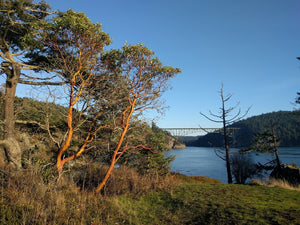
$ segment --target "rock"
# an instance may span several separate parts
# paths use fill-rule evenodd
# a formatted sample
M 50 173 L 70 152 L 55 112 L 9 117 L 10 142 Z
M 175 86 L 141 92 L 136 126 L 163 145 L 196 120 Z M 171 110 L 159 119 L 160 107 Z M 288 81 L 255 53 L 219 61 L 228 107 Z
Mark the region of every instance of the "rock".
M 285 180 L 286 181 L 292 185 L 297 186 L 300 184 L 300 168 L 296 165 L 291 165 L 283 164 L 285 165 L 281 165 L 281 167 L 275 167 L 273 171 L 271 172 L 270 177 L 272 178 Z
M 167 141 L 167 145 L 168 149 L 182 149 L 186 148 L 185 144 L 184 144 L 177 139 L 171 136 L 166 136 Z

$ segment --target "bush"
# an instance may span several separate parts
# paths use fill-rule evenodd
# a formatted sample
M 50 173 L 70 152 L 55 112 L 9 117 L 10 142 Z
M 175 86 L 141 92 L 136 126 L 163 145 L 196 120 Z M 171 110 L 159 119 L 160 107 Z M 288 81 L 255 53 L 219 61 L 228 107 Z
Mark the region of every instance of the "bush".
M 174 185 L 175 179 L 168 175 L 164 176 L 160 176 L 157 174 L 141 174 L 134 169 L 133 169 L 123 165 L 118 168 L 115 168 L 111 176 L 104 187 L 101 193 L 105 196 L 119 195 L 124 194 L 133 195 L 137 195 L 144 194 L 149 192 L 168 189 Z M 73 176 L 73 181 L 81 190 L 85 190 L 89 192 L 93 192 L 98 185 L 103 179 L 108 168 L 108 165 L 100 165 L 95 163 L 82 167 L 80 170 L 79 167 L 77 171 Z
M 231 155 L 230 160 L 232 173 L 236 183 L 239 184 L 245 184 L 247 180 L 247 179 L 251 178 L 257 174 L 257 167 L 252 158 L 251 155 L 250 155 L 246 153 L 238 153 Z

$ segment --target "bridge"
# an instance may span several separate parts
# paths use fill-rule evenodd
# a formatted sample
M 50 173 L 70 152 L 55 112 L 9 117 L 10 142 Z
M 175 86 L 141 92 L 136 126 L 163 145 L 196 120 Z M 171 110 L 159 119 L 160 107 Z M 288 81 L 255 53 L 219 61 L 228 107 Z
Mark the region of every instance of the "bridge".
M 204 135 L 208 133 L 221 133 L 223 130 L 223 128 L 160 128 L 163 130 L 168 132 L 173 136 L 177 136 L 175 137 L 182 136 L 195 136 L 193 135 L 199 136 Z M 230 132 L 234 132 L 234 130 L 240 129 L 238 128 L 228 128 L 226 129 Z

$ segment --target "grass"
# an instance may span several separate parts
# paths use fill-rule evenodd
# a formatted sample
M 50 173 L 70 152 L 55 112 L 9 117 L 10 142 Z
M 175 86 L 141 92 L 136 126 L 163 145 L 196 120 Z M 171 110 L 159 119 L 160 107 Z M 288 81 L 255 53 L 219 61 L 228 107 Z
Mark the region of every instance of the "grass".
M 123 220 L 125 224 L 300 224 L 300 193 L 296 191 L 292 191 L 279 188 L 274 188 L 259 186 L 239 185 L 217 184 L 183 184 L 173 190 L 166 192 L 153 193 L 135 200 L 124 197 L 115 199 L 116 203 L 117 211 L 122 212 L 120 216 Z
M 281 188 L 257 185 L 233 185 L 223 184 L 212 179 L 201 177 L 189 177 L 177 174 L 165 178 L 159 177 L 141 176 L 130 169 L 122 169 L 116 170 L 103 195 L 94 195 L 87 189 L 79 189 L 71 180 L 66 179 L 59 185 L 54 182 L 44 183 L 42 177 L 34 171 L 29 170 L 20 172 L 16 174 L 1 173 L 0 186 L 0 224 L 107 224 L 208 224 L 300 224 L 300 192 Z

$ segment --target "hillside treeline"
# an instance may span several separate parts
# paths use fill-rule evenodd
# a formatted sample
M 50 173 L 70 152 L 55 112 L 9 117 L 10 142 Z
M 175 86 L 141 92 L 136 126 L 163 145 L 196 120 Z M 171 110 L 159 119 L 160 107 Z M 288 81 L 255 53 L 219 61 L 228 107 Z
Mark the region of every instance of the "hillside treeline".
M 228 127 L 231 128 L 239 128 L 230 133 L 230 137 L 231 147 L 248 147 L 252 145 L 256 136 L 265 132 L 271 132 L 273 127 L 275 128 L 275 132 L 280 141 L 279 147 L 280 146 L 290 147 L 295 146 L 300 146 L 300 111 L 279 111 L 277 112 L 273 112 L 251 117 L 247 119 L 242 120 L 233 124 Z M 218 147 L 223 146 L 223 135 L 216 133 L 211 133 L 204 136 L 199 137 L 198 140 L 191 142 L 186 144 L 194 146 L 213 147 Z

